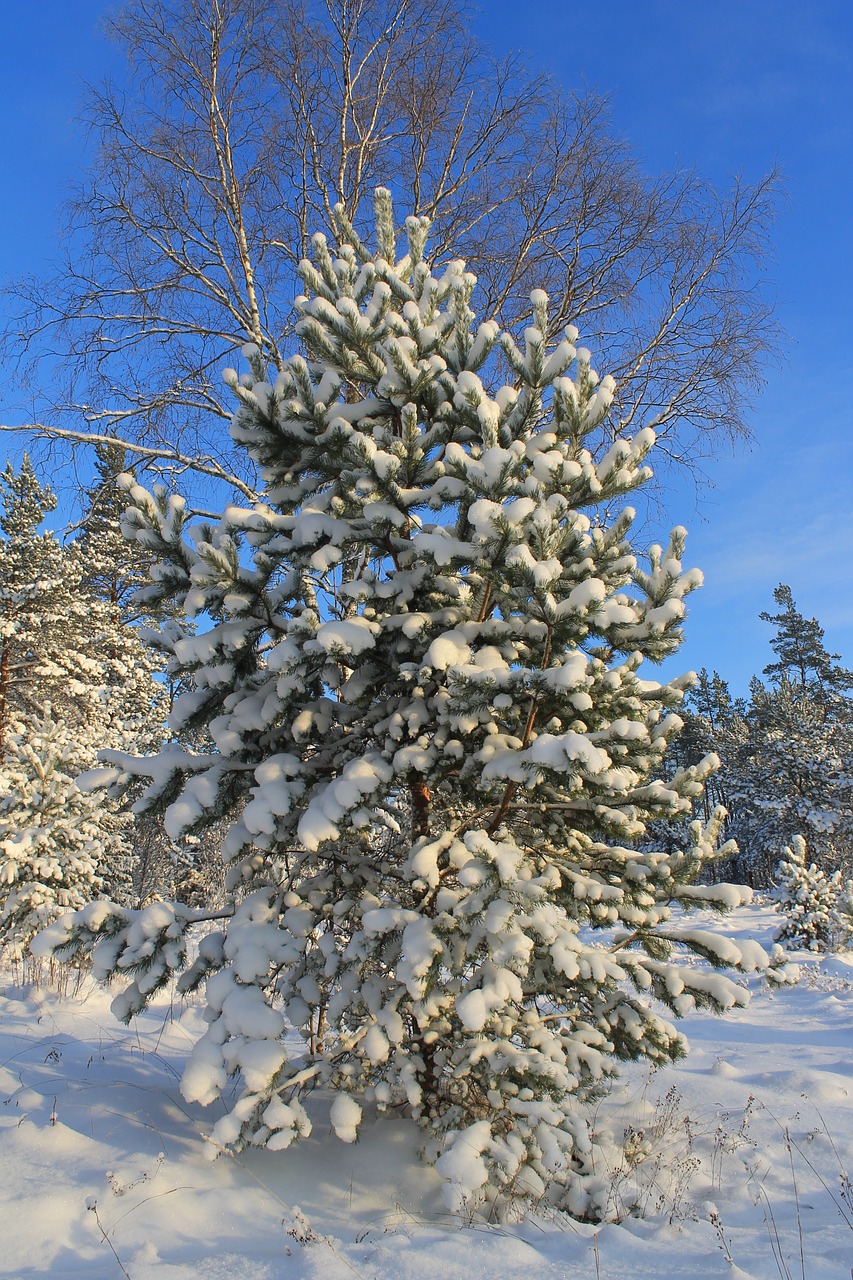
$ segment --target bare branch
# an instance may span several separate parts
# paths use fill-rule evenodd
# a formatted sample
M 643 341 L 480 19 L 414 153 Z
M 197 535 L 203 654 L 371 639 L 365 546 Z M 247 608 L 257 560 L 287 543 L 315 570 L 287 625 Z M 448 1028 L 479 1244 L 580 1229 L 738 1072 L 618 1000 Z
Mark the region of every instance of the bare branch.
M 109 31 L 129 57 L 126 81 L 91 89 L 86 109 L 98 156 L 67 210 L 63 258 L 50 280 L 21 280 L 8 292 L 17 313 L 2 339 L 45 432 L 58 439 L 69 412 L 159 458 L 201 459 L 192 469 L 251 491 L 221 424 L 231 413 L 218 374 L 245 342 L 255 342 L 273 369 L 280 369 L 293 336 L 291 310 L 296 268 L 314 232 L 334 233 L 334 204 L 359 219 L 377 184 L 391 187 L 397 209 L 431 217 L 433 257 L 464 256 L 479 278 L 479 308 L 513 331 L 524 327 L 534 286 L 550 294 L 552 336 L 574 321 L 619 385 L 612 431 L 653 419 L 672 456 L 694 462 L 726 440 L 747 434 L 749 405 L 776 337 L 762 277 L 777 175 L 719 193 L 688 171 L 649 178 L 612 126 L 604 98 L 588 91 L 570 93 L 517 58 L 499 63 L 472 37 L 460 0 L 131 0 L 109 20 Z
M 259 501 L 257 493 L 237 476 L 227 472 L 214 460 L 181 454 L 178 450 L 138 444 L 130 440 L 91 431 L 74 430 L 45 424 L 32 423 L 19 426 L 0 424 L 0 432 L 23 432 L 51 440 L 62 440 L 72 444 L 109 445 L 122 449 L 149 463 L 156 461 L 166 461 L 174 468 L 185 471 L 193 471 L 222 482 L 242 493 L 251 503 Z

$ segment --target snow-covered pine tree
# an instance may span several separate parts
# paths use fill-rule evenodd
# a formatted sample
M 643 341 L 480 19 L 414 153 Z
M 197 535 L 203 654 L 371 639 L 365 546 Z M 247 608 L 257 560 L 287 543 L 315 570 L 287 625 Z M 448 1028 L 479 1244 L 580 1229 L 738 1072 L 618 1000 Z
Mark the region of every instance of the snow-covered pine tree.
M 139 753 L 151 753 L 164 741 L 169 698 L 167 686 L 156 678 L 163 674 L 163 662 L 151 644 L 142 643 L 147 632 L 139 627 L 140 623 L 151 625 L 154 620 L 140 612 L 132 598 L 147 579 L 151 556 L 122 536 L 121 519 L 128 501 L 116 478 L 125 472 L 124 450 L 102 445 L 96 459 L 96 477 L 89 489 L 78 534 L 68 549 L 79 560 L 79 591 L 92 611 L 85 633 L 90 655 L 99 662 L 96 683 L 99 691 L 102 745 Z
M 790 947 L 801 947 L 816 951 L 827 951 L 833 948 L 841 924 L 838 909 L 842 894 L 841 873 L 837 870 L 829 876 L 813 862 L 807 862 L 807 846 L 803 836 L 796 836 L 790 847 L 786 847 L 776 873 L 778 883 L 776 893 L 778 909 L 785 918 L 776 935 L 777 940 Z
M 87 724 L 99 722 L 100 668 L 92 649 L 91 602 L 81 588 L 82 564 L 75 552 L 65 549 L 52 532 L 39 530 L 46 516 L 54 510 L 57 502 L 49 489 L 41 485 L 26 455 L 17 474 L 9 463 L 0 477 L 3 507 L 0 517 L 0 740 L 0 761 L 4 758 L 8 735 L 21 729 L 25 734 L 28 722 L 40 719 L 46 701 L 52 703 L 53 715 L 79 728 L 85 744 Z M 89 760 L 103 742 L 91 741 Z
M 113 748 L 147 754 L 159 748 L 165 740 L 168 712 L 176 691 L 165 677 L 163 656 L 158 644 L 160 629 L 168 620 L 161 608 L 156 619 L 135 604 L 135 594 L 148 579 L 152 553 L 123 537 L 121 523 L 128 499 L 117 478 L 127 474 L 125 450 L 109 444 L 98 449 L 94 479 L 88 490 L 83 514 L 73 546 L 81 557 L 84 574 L 81 585 L 88 597 L 96 601 L 103 620 L 97 651 L 101 664 L 105 713 L 104 740 Z M 194 859 L 186 842 L 175 843 L 165 833 L 159 816 L 149 813 L 135 816 L 131 838 L 133 849 L 130 886 L 126 901 L 139 905 L 155 897 L 179 895 L 181 879 L 193 872 Z
M 103 444 L 98 446 L 95 457 L 95 474 L 85 496 L 85 506 L 74 541 L 84 554 L 86 587 L 90 595 L 113 604 L 127 621 L 139 620 L 140 613 L 133 600 L 134 593 L 148 581 L 150 558 L 138 545 L 129 542 L 122 536 L 121 521 L 128 501 L 117 479 L 128 472 L 126 451 L 118 446 Z
M 129 874 L 128 819 L 100 796 L 81 791 L 73 777 L 79 758 L 75 729 L 47 719 L 28 723 L 27 732 L 9 735 L 0 769 L 0 942 L 14 955 L 26 954 L 26 947 L 36 933 L 65 912 L 80 908 L 102 890 L 105 874 L 114 894 Z
M 744 761 L 744 744 L 748 736 L 745 702 L 732 697 L 727 682 L 715 671 L 709 674 L 703 667 L 685 697 L 682 731 L 673 739 L 665 757 L 663 776 L 668 777 L 675 768 L 696 764 L 711 752 L 720 759 L 720 767 L 707 781 L 703 795 L 694 805 L 694 815 L 706 820 L 717 806 L 727 811 L 722 834 L 734 841 L 735 851 L 726 862 L 715 862 L 708 872 L 715 879 L 732 879 L 755 885 L 754 868 L 746 855 L 748 846 L 740 844 L 743 829 L 741 795 L 745 779 L 741 772 Z M 657 825 L 656 835 L 666 844 L 672 840 L 678 826 L 665 822 Z
M 727 768 L 739 736 L 738 728 L 744 709 L 741 703 L 732 699 L 727 682 L 715 671 L 711 674 L 703 667 L 697 675 L 694 685 L 687 691 L 681 716 L 683 727 L 673 739 L 665 757 L 665 776 L 684 766 L 698 763 L 710 753 L 721 758 L 721 766 L 707 782 L 697 808 L 697 815 L 707 821 L 715 807 L 721 806 L 730 811 L 729 797 L 726 788 Z
M 674 907 L 729 909 L 750 898 L 747 888 L 695 884 L 703 863 L 713 856 L 722 815 L 692 826 L 689 847 L 666 854 L 632 848 L 651 818 L 686 813 L 714 765 L 709 759 L 662 782 L 649 780 L 680 723 L 675 712 L 689 678 L 664 684 L 639 676 L 643 659 L 661 660 L 679 647 L 685 596 L 701 578 L 682 569 L 683 529 L 641 569 L 627 539 L 634 515 L 624 499 L 647 478 L 653 431 L 606 439 L 614 382 L 595 375 L 574 330 L 550 347 L 547 297 L 536 291 L 522 350 L 489 319 L 476 326 L 471 304 L 476 281 L 457 260 L 434 272 L 424 257 L 428 221 L 410 217 L 400 257 L 388 192 L 377 191 L 376 251 L 370 252 L 339 210 L 337 253 L 319 235 L 300 271 L 308 294 L 297 300 L 305 355 L 295 355 L 271 385 L 254 347 L 243 348 L 252 372 L 226 375 L 238 401 L 231 434 L 262 470 L 266 501 L 191 528 L 181 498 L 131 485 L 127 533 L 159 559 L 145 601 L 177 600 L 208 625 L 203 634 L 171 637 L 173 676 L 191 675 L 196 687 L 176 703 L 172 727 L 207 726 L 214 749 L 194 754 L 174 745 L 150 760 L 114 755 L 103 781 L 116 787 L 143 775 L 173 837 L 234 814 L 224 845 L 231 901 L 216 914 L 160 903 L 136 913 L 99 902 L 57 922 L 36 944 L 64 959 L 92 949 L 99 976 L 134 978 L 113 1007 L 127 1019 L 188 960 L 188 929 L 217 917 L 178 989 L 206 988 L 208 1031 L 194 1049 L 182 1083 L 185 1097 L 211 1103 L 236 1079 L 212 1141 L 283 1148 L 311 1128 L 303 1096 L 317 1085 L 333 1091 L 332 1123 L 345 1141 L 355 1137 L 363 1108 L 407 1107 L 427 1132 L 452 1205 L 482 1197 L 552 1196 L 578 1214 L 602 1212 L 579 1095 L 603 1080 L 619 1058 L 669 1062 L 685 1052 L 685 1040 L 655 1002 L 679 1016 L 698 1005 L 718 1012 L 746 1001 L 744 989 L 712 966 L 748 971 L 766 963 L 765 953 L 690 927 Z M 305 1052 L 294 1056 L 285 1041 L 288 1024 L 303 1032 Z M 511 381 L 495 387 L 502 361 Z
M 848 880 L 839 893 L 835 906 L 835 916 L 837 925 L 836 940 L 839 949 L 849 949 L 853 943 L 853 881 Z
M 162 686 L 153 681 L 154 657 L 123 620 L 120 606 L 94 587 L 92 574 L 105 566 L 105 556 L 91 542 L 80 540 L 64 545 L 41 525 L 57 504 L 51 491 L 40 484 L 28 457 L 17 472 L 8 464 L 0 480 L 3 491 L 0 548 L 0 821 L 3 855 L 0 864 L 0 944 L 18 948 L 51 918 L 85 901 L 102 885 L 121 900 L 131 900 L 131 846 L 125 821 L 107 796 L 82 794 L 73 779 L 95 763 L 97 752 L 106 745 L 127 750 L 149 750 L 156 741 L 151 726 L 159 720 L 161 736 L 165 717 Z
M 800 833 L 806 838 L 812 859 L 829 875 L 838 868 L 848 875 L 853 867 L 853 700 L 848 693 L 853 676 L 838 664 L 838 655 L 828 653 L 823 642 L 823 631 L 815 619 L 807 619 L 797 610 L 789 587 L 780 585 L 773 596 L 784 609 L 777 615 L 761 614 L 778 629 L 771 643 L 779 659 L 763 669 L 773 682 L 769 687 L 756 677 L 750 684 L 750 701 L 745 718 L 746 731 L 736 756 L 730 790 L 737 819 L 736 835 L 746 860 L 758 872 L 773 873 L 783 849 Z

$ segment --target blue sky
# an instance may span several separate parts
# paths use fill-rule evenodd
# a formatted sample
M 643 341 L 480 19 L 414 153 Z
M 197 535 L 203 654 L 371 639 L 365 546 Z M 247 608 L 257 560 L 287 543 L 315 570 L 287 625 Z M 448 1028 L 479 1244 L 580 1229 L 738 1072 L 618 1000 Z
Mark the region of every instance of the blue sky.
M 800 609 L 822 621 L 830 647 L 853 666 L 853 352 L 853 9 L 849 0 L 813 0 L 801 5 L 763 0 L 721 0 L 715 4 L 664 0 L 604 0 L 580 10 L 549 0 L 525 0 L 525 5 L 497 2 L 482 5 L 478 28 L 502 53 L 524 46 L 540 65 L 570 83 L 581 80 L 611 95 L 614 119 L 652 172 L 683 164 L 722 184 L 734 172 L 754 180 L 778 162 L 786 178 L 786 193 L 775 228 L 776 259 L 770 268 L 786 338 L 783 366 L 768 370 L 769 382 L 751 418 L 756 444 L 719 460 L 708 469 L 715 489 L 702 495 L 698 513 L 691 484 L 672 494 L 667 505 L 672 521 L 689 527 L 688 560 L 704 569 L 706 586 L 691 598 L 687 640 L 674 665 L 716 667 L 739 692 L 772 657 L 767 642 L 772 630 L 757 617 L 762 608 L 773 610 L 772 589 L 780 580 L 790 583 Z
M 483 0 L 475 26 L 502 54 L 519 48 L 571 85 L 581 80 L 612 95 L 614 119 L 652 172 L 683 164 L 722 184 L 735 171 L 754 180 L 778 161 L 788 186 L 775 231 L 776 261 L 771 267 L 781 322 L 788 334 L 783 367 L 769 370 L 769 383 L 752 416 L 756 446 L 722 457 L 709 468 L 714 488 L 702 494 L 698 511 L 692 483 L 678 487 L 667 500 L 670 521 L 689 527 L 688 560 L 704 570 L 707 585 L 692 598 L 686 643 L 674 666 L 715 667 L 742 693 L 750 676 L 770 660 L 769 630 L 757 613 L 772 606 L 772 587 L 786 580 L 803 612 L 817 616 L 826 629 L 828 645 L 853 666 L 853 459 L 849 441 L 853 420 L 853 46 L 853 5 L 847 0 L 812 0 L 806 5 L 750 0 L 686 3 L 682 0 L 605 0 L 578 10 L 558 0 Z M 0 277 L 40 272 L 55 248 L 54 229 L 61 202 L 85 161 L 86 137 L 74 120 L 83 80 L 97 80 L 115 65 L 115 54 L 98 33 L 98 17 L 110 7 L 99 0 L 42 0 L 7 17 L 0 52 L 0 184 Z M 0 403 L 3 421 L 24 420 L 11 390 Z

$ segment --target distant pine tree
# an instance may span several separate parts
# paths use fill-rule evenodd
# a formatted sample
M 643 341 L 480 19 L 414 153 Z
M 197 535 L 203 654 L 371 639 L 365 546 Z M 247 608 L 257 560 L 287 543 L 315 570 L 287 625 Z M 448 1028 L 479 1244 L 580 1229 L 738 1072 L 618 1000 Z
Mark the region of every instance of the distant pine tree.
M 781 609 L 776 615 L 762 610 L 759 617 L 775 626 L 777 632 L 770 642 L 778 660 L 764 667 L 764 674 L 775 684 L 785 682 L 805 688 L 839 691 L 853 687 L 853 673 L 837 665 L 841 655 L 828 653 L 824 645 L 824 631 L 814 618 L 806 619 L 796 607 L 790 587 L 781 583 L 774 591 L 774 599 Z
M 101 689 L 99 664 L 93 654 L 92 602 L 82 587 L 83 562 L 76 550 L 64 548 L 53 533 L 39 531 L 45 517 L 55 509 L 56 499 L 50 490 L 40 484 L 26 455 L 18 473 L 8 463 L 0 478 L 0 498 L 2 505 L 0 547 L 0 762 L 5 756 L 10 734 L 26 730 L 29 722 L 40 718 L 46 702 L 51 704 L 53 712 L 78 729 L 84 749 L 90 727 L 100 726 Z
M 19 948 L 54 916 L 82 903 L 102 888 L 121 901 L 133 900 L 130 816 L 119 814 L 117 800 L 82 792 L 74 779 L 95 765 L 98 751 L 107 746 L 132 751 L 150 750 L 162 741 L 166 712 L 163 686 L 155 681 L 156 659 L 125 620 L 121 602 L 103 589 L 101 578 L 121 557 L 116 546 L 111 560 L 99 525 L 98 532 L 65 544 L 40 526 L 57 505 L 53 493 L 40 483 L 27 456 L 17 472 L 8 464 L 0 479 L 3 506 L 0 518 L 0 889 L 0 944 Z
M 769 687 L 756 678 L 752 681 L 746 719 L 747 731 L 737 758 L 731 788 L 739 821 L 735 834 L 756 871 L 765 876 L 775 868 L 784 847 L 803 834 L 817 866 L 830 875 L 837 869 L 848 875 L 853 868 L 853 701 L 848 694 L 853 678 L 824 647 L 823 630 L 814 618 L 807 620 L 797 611 L 789 587 L 779 586 L 773 594 L 782 612 L 760 616 L 777 627 L 771 644 L 779 659 L 764 668 L 772 681 Z
M 647 827 L 645 841 L 655 841 L 667 848 L 683 845 L 688 839 L 690 823 L 697 818 L 707 822 L 715 811 L 722 808 L 726 815 L 723 828 L 724 838 L 737 840 L 738 805 L 737 800 L 737 763 L 745 731 L 743 702 L 732 698 L 727 682 L 715 670 L 712 674 L 702 667 L 693 686 L 687 690 L 680 716 L 684 727 L 670 742 L 661 769 L 661 776 L 666 779 L 682 768 L 699 766 L 707 758 L 714 758 L 719 766 L 707 778 L 703 791 L 694 801 L 691 811 L 678 822 L 666 821 L 652 822 Z M 732 852 L 728 860 L 709 862 L 705 873 L 715 880 L 731 878 L 749 883 L 749 875 L 740 851 L 730 844 Z
M 123 537 L 120 525 L 128 499 L 117 479 L 125 470 L 125 452 L 117 447 L 99 447 L 95 480 L 88 490 L 82 521 L 68 550 L 80 561 L 79 591 L 94 613 L 86 632 L 92 657 L 97 659 L 104 739 L 101 745 L 142 753 L 157 750 L 165 738 L 170 695 L 163 677 L 163 661 L 144 640 L 156 620 L 141 613 L 135 602 L 136 593 L 148 580 L 151 556 Z

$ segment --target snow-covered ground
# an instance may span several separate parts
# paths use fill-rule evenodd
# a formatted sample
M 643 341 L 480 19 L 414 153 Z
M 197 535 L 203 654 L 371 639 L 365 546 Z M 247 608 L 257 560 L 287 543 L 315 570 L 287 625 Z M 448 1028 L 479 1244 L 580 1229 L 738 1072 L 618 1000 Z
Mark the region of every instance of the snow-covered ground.
M 205 1138 L 215 1115 L 183 1102 L 177 1083 L 187 1049 L 203 1027 L 199 1007 L 173 1005 L 167 998 L 127 1029 L 111 1019 L 108 996 L 87 982 L 77 994 L 60 996 L 49 988 L 20 990 L 6 973 L 0 986 L 0 1276 L 98 1280 L 312 1280 L 424 1280 L 487 1277 L 491 1280 L 628 1280 L 729 1277 L 763 1280 L 845 1280 L 853 1273 L 853 1197 L 845 1174 L 853 1169 L 853 955 L 824 959 L 804 955 L 801 984 L 774 992 L 758 987 L 748 1008 L 723 1019 L 698 1014 L 682 1023 L 693 1047 L 686 1061 L 651 1076 L 645 1067 L 628 1067 L 612 1093 L 594 1112 L 594 1125 L 617 1140 L 601 1170 L 622 1222 L 596 1227 L 547 1212 L 510 1226 L 449 1217 L 443 1209 L 438 1176 L 416 1160 L 418 1135 L 407 1121 L 386 1119 L 364 1128 L 357 1144 L 343 1145 L 322 1121 L 323 1099 L 314 1100 L 315 1134 L 285 1152 L 223 1155 L 211 1163 Z M 767 943 L 774 921 L 769 908 L 756 906 L 717 926 Z

